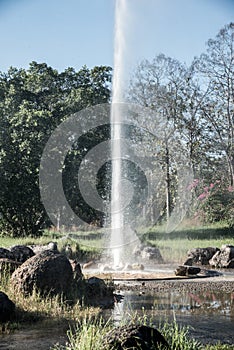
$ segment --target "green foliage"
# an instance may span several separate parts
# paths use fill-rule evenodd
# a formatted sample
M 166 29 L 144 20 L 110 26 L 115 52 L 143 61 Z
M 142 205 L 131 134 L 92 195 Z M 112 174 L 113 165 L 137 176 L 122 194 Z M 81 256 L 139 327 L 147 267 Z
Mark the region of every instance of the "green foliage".
M 129 90 L 129 101 L 151 108 L 167 126 L 165 134 L 161 152 L 155 152 L 151 147 L 153 158 L 160 159 L 161 167 L 157 164 L 156 168 L 160 168 L 166 189 L 161 199 L 164 204 L 163 219 L 166 213 L 168 218 L 178 198 L 176 187 L 179 174 L 175 155 L 179 154 L 179 150 L 186 149 L 186 158 L 195 178 L 207 181 L 224 178 L 228 187 L 234 185 L 234 131 L 233 116 L 234 96 L 233 92 L 234 74 L 233 66 L 234 30 L 234 23 L 230 23 L 221 28 L 215 38 L 207 41 L 207 51 L 195 59 L 189 67 L 176 60 L 161 54 L 157 56 L 150 61 L 146 59 L 139 64 L 132 77 Z M 212 222 L 225 219 L 231 216 L 230 225 L 233 225 L 233 200 L 228 193 L 222 193 L 212 198 L 212 203 L 207 202 L 207 207 L 211 204 L 211 211 L 207 214 Z M 174 147 L 175 153 L 169 147 L 173 140 L 179 134 L 178 146 Z M 159 131 L 159 123 L 156 117 L 152 122 L 151 129 Z M 152 208 L 150 215 L 151 222 L 155 223 L 157 216 Z M 181 170 L 185 171 L 185 164 L 181 165 Z M 145 118 L 143 114 L 142 119 L 143 123 Z M 149 199 L 154 203 L 154 198 Z
M 199 195 L 198 200 L 200 200 L 199 210 L 198 213 L 205 223 L 211 223 L 215 222 L 226 221 L 230 227 L 234 227 L 234 211 L 233 207 L 234 199 L 234 190 L 233 186 L 228 186 L 226 181 L 216 181 L 214 182 L 204 188 L 202 193 Z
M 106 333 L 110 330 L 110 324 L 106 323 L 101 319 L 94 319 L 89 317 L 81 321 L 76 324 L 75 330 L 70 329 L 68 332 L 68 342 L 66 346 L 57 345 L 51 350 L 99 350 L 103 349 L 103 338 Z
M 160 329 L 160 331 L 168 342 L 170 347 L 170 349 L 177 350 L 201 350 L 202 348 L 201 344 L 197 341 L 189 337 L 189 327 L 185 327 L 179 326 L 177 322 L 175 321 L 172 323 L 164 323 Z
M 52 350 L 98 350 L 103 349 L 103 338 L 108 331 L 114 326 L 110 324 L 110 321 L 104 323 L 103 319 L 99 320 L 95 319 L 96 320 L 90 319 L 85 319 L 78 323 L 77 324 L 75 330 L 70 330 L 68 333 L 68 342 L 66 346 L 56 345 Z M 188 327 L 180 327 L 175 321 L 173 324 L 165 323 L 159 330 L 164 336 L 168 342 L 171 350 L 201 350 L 202 348 L 200 344 L 194 340 L 189 338 L 188 333 Z M 138 324 L 145 324 L 145 319 L 138 318 Z
M 111 68 L 102 66 L 89 69 L 84 66 L 78 73 L 71 67 L 60 73 L 43 63 L 32 62 L 27 70 L 22 69 L 10 68 L 7 73 L 0 73 L 0 180 L 0 211 L 1 215 L 0 226 L 1 232 L 15 236 L 40 235 L 42 229 L 50 223 L 40 199 L 39 184 L 39 169 L 41 156 L 45 145 L 53 130 L 72 113 L 77 112 L 85 107 L 109 101 L 110 95 L 109 85 L 111 77 Z M 87 141 L 80 145 L 81 149 L 87 146 Z M 92 146 L 92 139 L 88 145 Z

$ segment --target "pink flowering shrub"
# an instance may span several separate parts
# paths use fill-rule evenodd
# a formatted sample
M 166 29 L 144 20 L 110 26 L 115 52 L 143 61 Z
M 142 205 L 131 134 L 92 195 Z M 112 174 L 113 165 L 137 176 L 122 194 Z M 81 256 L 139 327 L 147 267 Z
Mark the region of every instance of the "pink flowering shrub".
M 198 206 L 198 210 L 199 216 L 206 222 L 210 222 L 225 221 L 230 225 L 228 226 L 234 227 L 234 190 L 233 186 L 228 186 L 224 180 L 216 180 L 216 181 L 209 184 L 209 185 L 202 188 L 202 192 L 197 196 Z

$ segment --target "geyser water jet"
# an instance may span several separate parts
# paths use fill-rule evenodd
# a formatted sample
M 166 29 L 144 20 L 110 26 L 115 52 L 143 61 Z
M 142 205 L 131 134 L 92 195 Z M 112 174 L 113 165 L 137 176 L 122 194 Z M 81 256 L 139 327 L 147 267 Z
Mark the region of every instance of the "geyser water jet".
M 126 23 L 126 15 L 127 11 L 126 4 L 126 0 L 116 0 L 115 17 L 115 27 L 114 50 L 114 67 L 113 78 L 112 97 L 111 120 L 111 137 L 112 141 L 111 146 L 112 170 L 111 185 L 111 231 L 110 246 L 112 254 L 113 264 L 115 266 L 119 266 L 123 257 L 121 253 L 124 242 L 124 216 L 122 206 L 124 200 L 121 185 L 122 172 L 121 147 L 122 127 L 122 118 L 120 104 L 125 101 L 123 97 L 124 83 L 124 67 L 125 45 L 125 32 L 124 27 Z

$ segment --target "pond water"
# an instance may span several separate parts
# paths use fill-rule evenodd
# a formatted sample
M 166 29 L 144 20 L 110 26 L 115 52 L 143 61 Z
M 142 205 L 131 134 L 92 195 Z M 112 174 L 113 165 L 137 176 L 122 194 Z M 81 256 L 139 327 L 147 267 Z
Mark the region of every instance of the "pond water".
M 207 283 L 207 287 L 205 291 L 201 292 L 178 291 L 173 289 L 162 292 L 155 291 L 151 291 L 146 288 L 144 290 L 119 290 L 118 293 L 124 296 L 121 302 L 117 303 L 113 310 L 104 310 L 103 315 L 107 318 L 111 318 L 116 325 L 131 318 L 135 314 L 142 316 L 146 316 L 156 327 L 164 321 L 171 322 L 175 319 L 179 325 L 190 326 L 189 334 L 204 344 L 208 343 L 213 344 L 219 342 L 229 344 L 234 344 L 234 290 L 229 292 L 223 292 L 219 290 L 209 290 L 209 283 Z M 42 350 L 48 350 L 56 343 L 64 344 L 66 340 L 66 332 L 68 327 L 66 325 L 36 324 L 26 329 L 17 330 L 11 334 L 0 335 L 0 350 L 27 350 L 31 349 Z
M 177 324 L 188 326 L 190 335 L 204 344 L 209 343 L 214 344 L 219 341 L 228 344 L 234 344 L 234 292 L 230 293 L 226 293 L 218 291 L 208 291 L 201 294 L 198 293 L 180 292 L 173 291 L 160 293 L 152 293 L 148 292 L 144 294 L 131 291 L 123 291 L 124 298 L 122 302 L 116 305 L 111 315 L 115 323 L 118 324 L 124 319 L 130 319 L 132 315 L 137 312 L 138 315 L 147 316 L 156 327 L 164 321 L 172 322 L 176 318 Z

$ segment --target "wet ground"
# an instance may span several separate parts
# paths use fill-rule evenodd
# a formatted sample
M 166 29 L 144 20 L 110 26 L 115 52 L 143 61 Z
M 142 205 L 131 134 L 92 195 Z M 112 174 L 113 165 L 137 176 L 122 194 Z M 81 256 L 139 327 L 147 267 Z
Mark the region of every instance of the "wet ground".
M 63 326 L 47 326 L 38 324 L 31 327 L 30 326 L 26 329 L 17 330 L 10 334 L 0 335 L 0 350 L 49 350 L 54 344 L 59 343 L 65 345 L 67 338 L 66 334 L 67 328 Z

